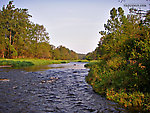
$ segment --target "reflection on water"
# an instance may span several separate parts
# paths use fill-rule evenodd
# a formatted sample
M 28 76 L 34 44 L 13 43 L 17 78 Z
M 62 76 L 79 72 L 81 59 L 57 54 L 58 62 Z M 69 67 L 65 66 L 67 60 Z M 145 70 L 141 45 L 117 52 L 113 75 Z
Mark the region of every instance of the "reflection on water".
M 50 67 L 55 68 L 59 68 L 72 69 L 87 69 L 83 66 L 87 63 L 83 63 L 79 62 L 81 63 L 77 62 L 69 62 L 71 63 L 63 64 L 55 64 L 49 65 Z
M 79 62 L 81 63 L 77 62 L 69 62 L 71 63 L 61 64 L 55 64 L 47 65 L 37 66 L 33 66 L 21 68 L 22 69 L 26 71 L 31 72 L 32 71 L 33 72 L 40 71 L 44 71 L 50 69 L 62 68 L 67 69 L 85 69 L 84 65 L 87 63 L 83 63 Z
M 54 68 L 49 66 L 51 65 L 43 65 L 41 66 L 33 66 L 21 68 L 22 69 L 26 71 L 31 72 L 32 71 L 33 72 L 40 71 L 44 71 L 49 69 L 53 69 Z

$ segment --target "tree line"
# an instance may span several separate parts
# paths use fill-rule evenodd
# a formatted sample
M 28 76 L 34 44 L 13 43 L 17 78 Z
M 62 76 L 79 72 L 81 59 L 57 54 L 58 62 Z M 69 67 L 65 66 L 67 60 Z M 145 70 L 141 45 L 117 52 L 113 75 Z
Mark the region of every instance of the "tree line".
M 87 54 L 86 58 L 90 60 L 93 59 L 98 59 L 98 62 L 90 66 L 90 70 L 89 74 L 86 78 L 87 82 L 92 85 L 93 89 L 100 94 L 104 94 L 109 100 L 113 100 L 124 105 L 125 107 L 134 109 L 138 111 L 142 109 L 144 111 L 150 111 L 150 87 L 149 89 L 150 83 L 150 10 L 144 12 L 146 13 L 141 13 L 141 10 L 134 9 L 130 9 L 130 13 L 127 15 L 125 15 L 123 10 L 120 6 L 118 9 L 114 8 L 110 11 L 110 18 L 104 26 L 106 31 L 100 31 L 101 37 L 97 48 L 91 53 Z
M 141 28 L 140 28 L 143 24 L 144 27 L 150 27 L 149 26 L 149 19 L 150 11 L 144 11 L 147 13 L 142 13 L 140 12 L 144 10 L 142 10 L 130 9 L 130 14 L 127 15 L 127 18 L 124 14 L 124 10 L 123 12 L 122 8 L 120 8 L 118 9 L 122 11 L 122 16 L 121 18 L 121 14 L 117 14 L 117 10 L 114 8 L 110 11 L 111 19 L 108 19 L 107 24 L 104 24 L 105 30 L 106 31 L 102 31 L 98 32 L 100 33 L 102 37 L 100 39 L 98 46 L 95 50 L 86 54 L 86 59 L 89 60 L 96 60 L 101 59 L 104 54 L 106 55 L 107 54 L 106 50 L 103 50 L 107 48 L 108 46 L 110 51 L 111 49 L 111 53 L 114 53 L 114 51 L 118 52 L 119 50 L 120 48 L 121 50 L 121 45 L 123 45 L 125 46 L 123 42 L 121 44 L 121 41 L 126 41 L 126 39 L 125 38 L 123 39 L 122 37 L 127 37 L 135 41 L 133 37 L 135 36 L 135 34 L 139 36 L 137 37 L 140 37 L 139 30 L 137 27 L 139 27 L 140 29 L 140 34 L 142 31 L 144 35 L 145 31 Z M 131 50 L 128 50 L 128 55 L 129 53 L 134 49 L 129 49 Z M 129 36 L 130 34 L 134 36 L 131 37 Z M 104 43 L 107 44 L 104 48 Z M 135 46 L 131 44 L 130 46 L 132 47 Z M 131 48 L 129 47 L 127 48 L 123 48 L 127 50 L 128 48 Z M 108 57 L 112 55 L 107 55 Z M 149 29 L 147 28 L 147 32 Z M 118 46 L 118 41 L 119 43 L 119 45 Z M 148 37 L 149 33 L 147 36 Z M 123 32 L 124 30 L 124 34 Z M 107 39 L 106 37 L 107 35 Z M 116 38 L 113 38 L 114 37 Z M 114 45 L 115 44 L 117 45 Z
M 15 8 L 15 5 L 13 5 L 13 1 L 9 1 L 9 2 L 6 7 L 4 5 L 0 11 L 0 58 L 36 58 L 55 59 L 60 59 L 64 60 L 69 59 L 78 59 L 77 53 L 65 47 L 61 46 L 57 47 L 57 48 L 54 46 L 49 44 L 49 42 L 50 38 L 48 33 L 43 25 L 36 24 L 29 20 L 32 16 L 28 13 L 28 9 Z

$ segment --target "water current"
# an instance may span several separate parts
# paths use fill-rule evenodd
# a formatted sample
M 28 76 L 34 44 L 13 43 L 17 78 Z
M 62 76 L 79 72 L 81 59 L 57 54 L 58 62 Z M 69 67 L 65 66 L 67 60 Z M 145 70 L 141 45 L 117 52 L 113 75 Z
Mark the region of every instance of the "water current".
M 63 64 L 57 64 L 49 65 L 47 69 L 41 67 L 40 70 L 33 71 L 28 69 L 24 70 L 10 69 L 0 69 L 0 79 L 1 77 L 0 86 L 0 113 L 126 113 L 125 109 L 120 107 L 117 103 L 112 102 L 97 94 L 92 90 L 91 86 L 86 83 L 85 78 L 88 74 L 89 69 L 84 68 L 85 63 L 75 63 L 71 62 L 73 63 Z

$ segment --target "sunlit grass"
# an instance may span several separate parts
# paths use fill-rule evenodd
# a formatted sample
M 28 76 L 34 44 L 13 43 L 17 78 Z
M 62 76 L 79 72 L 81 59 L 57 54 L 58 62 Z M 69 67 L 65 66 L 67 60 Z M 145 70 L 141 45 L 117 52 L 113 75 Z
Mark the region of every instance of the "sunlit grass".
M 87 60 L 73 60 L 70 62 L 90 62 Z
M 18 67 L 31 66 L 35 65 L 36 66 L 41 65 L 56 64 L 64 63 L 68 63 L 70 61 L 64 60 L 52 60 L 38 59 L 0 59 L 0 65 L 3 66 L 7 66 Z
M 94 63 L 98 61 L 94 60 L 90 61 L 86 60 L 56 60 L 42 59 L 0 59 L 0 66 L 6 66 L 19 67 L 34 66 L 32 65 L 37 66 L 42 65 L 57 64 L 63 63 L 76 62 L 87 62 Z

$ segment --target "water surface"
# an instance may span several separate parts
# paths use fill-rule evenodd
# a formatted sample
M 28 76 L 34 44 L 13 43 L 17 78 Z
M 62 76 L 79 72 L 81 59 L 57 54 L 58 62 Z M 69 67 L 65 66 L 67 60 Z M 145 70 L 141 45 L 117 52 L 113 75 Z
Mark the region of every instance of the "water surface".
M 14 113 L 19 112 L 42 113 L 98 113 L 120 113 L 120 112 L 124 113 L 127 112 L 116 103 L 107 100 L 103 97 L 93 92 L 92 88 L 85 81 L 85 76 L 87 76 L 89 69 L 84 68 L 85 63 L 76 63 L 72 62 L 74 63 L 62 64 L 55 64 L 49 65 L 47 66 L 51 68 L 45 69 L 45 68 L 41 70 L 35 71 L 34 72 L 30 70 L 30 72 L 18 70 L 6 70 L 0 71 L 0 77 L 9 79 L 11 81 L 5 82 L 0 81 L 0 112 L 5 113 L 11 112 Z

